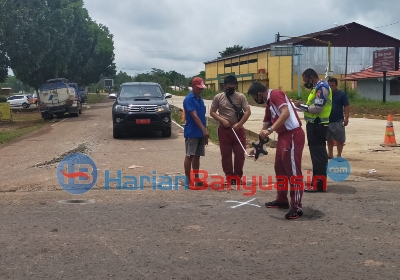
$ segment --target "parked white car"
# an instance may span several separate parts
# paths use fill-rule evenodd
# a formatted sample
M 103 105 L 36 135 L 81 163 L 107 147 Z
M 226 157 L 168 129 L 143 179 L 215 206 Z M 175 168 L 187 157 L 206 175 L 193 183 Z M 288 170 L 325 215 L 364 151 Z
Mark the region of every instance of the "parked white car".
M 11 107 L 17 107 L 21 106 L 24 108 L 29 108 L 30 106 L 30 101 L 27 95 L 14 95 L 7 98 L 7 102 L 9 103 Z

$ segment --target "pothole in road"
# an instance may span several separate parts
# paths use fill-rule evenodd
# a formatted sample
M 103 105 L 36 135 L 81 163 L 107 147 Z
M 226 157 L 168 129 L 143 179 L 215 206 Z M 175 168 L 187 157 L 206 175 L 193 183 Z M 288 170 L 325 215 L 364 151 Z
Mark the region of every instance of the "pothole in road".
M 84 200 L 76 199 L 73 199 L 69 200 L 62 200 L 58 201 L 59 203 L 68 204 L 90 204 L 96 202 L 93 200 Z
M 79 144 L 78 147 L 75 148 L 69 151 L 68 151 L 57 157 L 56 157 L 49 161 L 45 161 L 44 163 L 39 163 L 31 167 L 39 167 L 48 165 L 60 162 L 63 158 L 71 154 L 78 153 L 85 153 L 90 150 L 87 143 L 82 143 L 84 144 Z

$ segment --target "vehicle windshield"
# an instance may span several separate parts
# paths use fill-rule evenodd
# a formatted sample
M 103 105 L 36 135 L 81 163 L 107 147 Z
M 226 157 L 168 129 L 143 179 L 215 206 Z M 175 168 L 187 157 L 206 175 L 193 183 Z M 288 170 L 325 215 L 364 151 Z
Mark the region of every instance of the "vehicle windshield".
M 121 98 L 162 98 L 163 94 L 160 87 L 156 85 L 126 85 L 121 88 L 119 96 L 120 95 Z

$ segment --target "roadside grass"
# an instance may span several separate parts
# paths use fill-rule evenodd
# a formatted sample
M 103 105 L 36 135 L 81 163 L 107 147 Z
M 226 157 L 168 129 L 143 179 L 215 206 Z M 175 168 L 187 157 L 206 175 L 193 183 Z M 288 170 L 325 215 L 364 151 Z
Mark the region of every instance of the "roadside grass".
M 12 117 L 13 121 L 11 122 L 7 122 L 5 121 L 0 123 L 0 144 L 8 142 L 14 139 L 22 136 L 38 129 L 42 127 L 45 123 L 43 119 L 41 118 L 41 114 L 37 112 L 27 112 L 25 113 L 12 113 Z
M 24 112 L 22 111 L 12 112 L 12 122 L 4 121 L 0 123 L 0 145 L 27 134 L 40 128 L 46 123 L 42 118 L 39 110 L 35 111 L 30 111 Z M 103 94 L 89 94 L 86 102 L 89 104 L 95 104 L 104 100 L 107 96 Z
M 104 100 L 107 96 L 108 95 L 100 94 L 88 94 L 88 97 L 86 101 L 87 104 L 95 104 Z
M 5 131 L 0 131 L 0 144 L 2 144 L 10 141 L 14 139 L 22 136 L 36 130 L 40 128 L 45 124 L 43 123 L 38 123 L 31 125 L 32 126 L 16 128 Z

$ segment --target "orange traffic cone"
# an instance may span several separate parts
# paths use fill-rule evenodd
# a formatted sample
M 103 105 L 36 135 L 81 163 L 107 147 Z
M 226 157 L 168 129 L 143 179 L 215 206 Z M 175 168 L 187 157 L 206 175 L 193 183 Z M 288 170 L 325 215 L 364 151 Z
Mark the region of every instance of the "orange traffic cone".
M 392 115 L 390 113 L 388 116 L 388 119 L 386 127 L 386 131 L 385 135 L 384 142 L 383 146 L 397 146 L 394 130 L 392 119 Z

